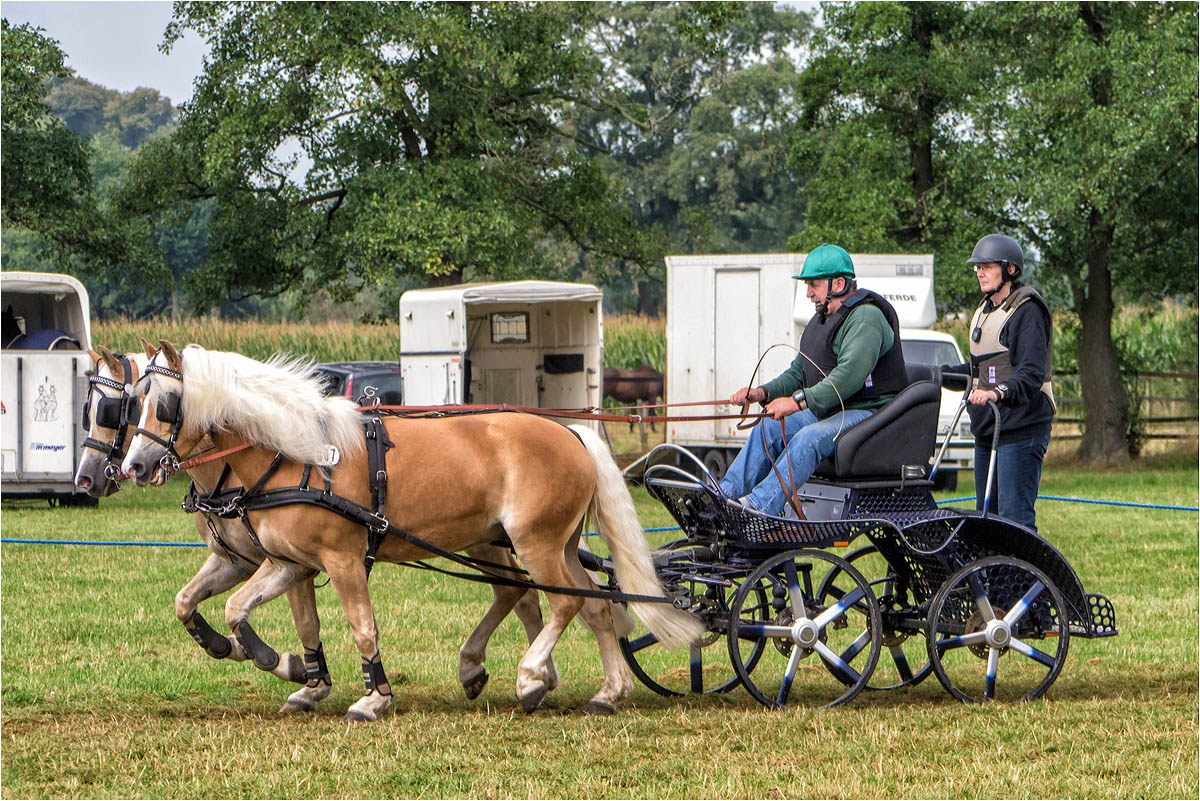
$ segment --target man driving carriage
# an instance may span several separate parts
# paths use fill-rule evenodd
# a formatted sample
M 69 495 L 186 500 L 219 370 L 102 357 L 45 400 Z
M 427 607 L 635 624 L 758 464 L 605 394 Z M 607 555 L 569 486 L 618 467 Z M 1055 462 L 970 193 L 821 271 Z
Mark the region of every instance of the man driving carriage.
M 884 297 L 856 285 L 853 262 L 848 252 L 837 245 L 823 244 L 807 255 L 800 274 L 792 277 L 805 282 L 807 295 L 818 312 L 805 328 L 797 356 L 786 371 L 757 388 L 741 387 L 729 398 L 732 405 L 754 402 L 765 404 L 767 414 L 781 425 L 764 420 L 748 435 L 746 443 L 730 465 L 720 485 L 732 503 L 778 517 L 787 501 L 786 483 L 798 488 L 834 450 L 835 438 L 842 431 L 869 417 L 908 384 L 896 312 Z

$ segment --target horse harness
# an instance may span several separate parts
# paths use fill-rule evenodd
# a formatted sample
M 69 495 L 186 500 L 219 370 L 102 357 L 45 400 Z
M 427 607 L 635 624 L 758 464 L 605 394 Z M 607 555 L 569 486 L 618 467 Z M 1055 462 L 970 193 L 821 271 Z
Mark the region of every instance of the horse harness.
M 89 377 L 87 398 L 83 407 L 81 425 L 90 434 L 91 424 L 90 411 L 93 391 L 100 396 L 96 410 L 96 424 L 104 428 L 114 429 L 116 433 L 111 443 L 88 436 L 82 441 L 82 447 L 94 449 L 104 454 L 105 461 L 104 476 L 110 481 L 114 479 L 119 471 L 119 466 L 125 455 L 124 447 L 127 430 L 127 421 L 140 410 L 140 405 L 127 389 L 133 382 L 133 368 L 129 359 L 123 354 L 116 354 L 123 371 L 124 383 L 97 374 Z M 112 398 L 103 394 L 98 387 L 104 387 L 120 391 L 120 397 Z
M 386 454 L 395 444 L 388 439 L 383 421 L 377 414 L 363 419 L 372 509 L 333 493 L 328 472 L 323 473 L 323 487 L 311 487 L 312 464 L 306 464 L 298 486 L 266 490 L 262 489 L 283 463 L 284 457 L 278 453 L 265 471 L 249 489 L 225 489 L 224 484 L 230 474 L 228 465 L 211 493 L 201 494 L 191 485 L 182 508 L 187 512 L 202 512 L 226 519 L 240 518 L 256 547 L 273 559 L 292 561 L 267 551 L 247 516 L 249 512 L 302 503 L 321 507 L 365 528 L 367 532 L 367 547 L 364 564 L 369 579 L 378 550 L 389 535 L 475 571 L 470 573 L 443 569 L 419 560 L 400 563 L 406 566 L 430 570 L 466 580 L 575 596 L 601 598 L 617 603 L 674 603 L 673 598 L 569 587 L 549 586 L 498 572 L 528 574 L 523 569 L 458 554 L 442 548 L 392 524 L 385 515 L 387 492 Z M 173 453 L 179 427 L 175 425 L 169 441 L 154 437 L 155 441 L 169 447 L 169 452 L 178 466 L 178 455 Z M 506 539 L 495 544 L 513 547 Z M 229 552 L 228 546 L 217 536 L 217 541 Z

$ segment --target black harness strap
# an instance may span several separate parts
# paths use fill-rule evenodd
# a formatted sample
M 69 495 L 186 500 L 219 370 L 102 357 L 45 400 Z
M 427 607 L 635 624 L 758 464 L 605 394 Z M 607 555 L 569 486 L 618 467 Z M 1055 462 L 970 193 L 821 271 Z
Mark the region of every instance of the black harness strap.
M 387 437 L 385 426 L 379 417 L 375 416 L 364 421 L 369 479 L 373 508 L 373 520 L 367 523 L 368 540 L 365 564 L 368 578 L 375 561 L 375 556 L 388 532 L 389 523 L 385 515 L 387 492 L 387 479 L 386 460 L 387 450 L 395 446 Z
M 384 426 L 380 417 L 373 417 L 364 422 L 373 510 L 331 492 L 331 480 L 326 474 L 323 491 L 308 486 L 309 471 L 307 466 L 301 486 L 268 490 L 261 489 L 282 463 L 283 455 L 278 453 L 266 471 L 250 489 L 231 498 L 218 513 L 224 517 L 240 516 L 256 546 L 270 557 L 275 559 L 262 545 L 248 518 L 248 512 L 301 503 L 317 505 L 367 529 L 368 542 L 364 563 L 369 577 L 378 549 L 387 535 L 394 536 L 427 552 L 480 572 L 476 574 L 456 573 L 420 563 L 415 565 L 469 580 L 587 598 L 601 598 L 617 603 L 674 603 L 672 598 L 568 587 L 549 586 L 493 572 L 499 570 L 512 574 L 515 568 L 466 557 L 447 550 L 394 526 L 382 512 L 386 507 L 386 452 L 395 445 L 387 439 Z
M 457 573 L 430 566 L 426 568 L 469 580 L 587 598 L 601 598 L 618 603 L 634 602 L 649 603 L 674 603 L 671 598 L 567 587 L 547 586 L 530 581 L 494 573 L 492 569 L 514 572 L 512 567 L 484 562 L 449 551 L 399 528 L 360 504 L 340 496 L 306 487 L 295 487 L 267 491 L 252 495 L 248 492 L 238 500 L 238 506 L 245 510 L 258 510 L 299 503 L 306 503 L 319 506 L 367 528 L 382 525 L 385 534 L 397 537 L 423 550 L 456 563 L 479 571 L 483 575 Z

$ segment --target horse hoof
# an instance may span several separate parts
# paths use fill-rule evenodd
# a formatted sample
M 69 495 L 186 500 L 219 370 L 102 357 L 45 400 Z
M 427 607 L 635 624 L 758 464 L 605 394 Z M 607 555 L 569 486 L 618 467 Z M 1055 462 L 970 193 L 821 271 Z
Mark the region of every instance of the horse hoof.
M 539 685 L 538 689 L 522 698 L 520 700 L 523 710 L 526 714 L 530 714 L 540 707 L 548 691 L 544 685 Z
M 590 701 L 585 710 L 585 714 L 594 715 L 612 715 L 616 714 L 616 707 L 605 702 L 594 700 Z
M 375 717 L 361 711 L 351 709 L 342 717 L 343 721 L 352 722 L 374 722 L 376 718 Z
M 283 714 L 298 712 L 310 712 L 315 711 L 316 707 L 314 703 L 304 700 L 296 700 L 290 699 L 280 708 L 279 712 Z
M 478 697 L 482 692 L 486 686 L 490 678 L 486 670 L 482 670 L 477 676 L 463 683 L 463 687 L 467 698 L 472 700 Z

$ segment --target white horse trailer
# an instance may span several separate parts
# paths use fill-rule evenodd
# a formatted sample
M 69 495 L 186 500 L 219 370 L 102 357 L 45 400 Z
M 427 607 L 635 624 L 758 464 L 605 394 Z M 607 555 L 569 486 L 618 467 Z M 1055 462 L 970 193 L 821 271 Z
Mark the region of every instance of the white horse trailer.
M 727 398 L 736 388 L 749 384 L 755 364 L 762 357 L 755 386 L 780 374 L 791 364 L 804 327 L 815 312 L 802 283 L 791 278 L 800 273 L 806 253 L 768 254 L 667 256 L 667 390 L 669 403 Z M 897 311 L 907 360 L 914 363 L 936 358 L 952 364 L 964 361 L 952 337 L 930 330 L 936 318 L 933 290 L 933 255 L 852 254 L 859 285 L 884 295 Z M 671 424 L 666 441 L 689 448 L 716 474 L 722 474 L 744 441 L 747 432 L 736 430 L 735 419 Z M 973 467 L 973 439 L 965 422 L 951 439 L 939 473 L 942 483 L 956 484 L 956 471 Z M 962 395 L 944 389 L 939 421 L 939 439 L 949 430 Z
M 406 291 L 399 300 L 401 367 L 404 403 L 411 406 L 465 404 L 481 404 L 563 409 L 600 406 L 603 353 L 602 291 L 593 285 L 543 281 L 517 281 L 467 284 Z
M 36 497 L 54 501 L 92 505 L 95 501 L 73 487 L 82 442 L 88 433 L 81 427 L 81 410 L 87 394 L 87 372 L 93 367 L 88 352 L 91 345 L 88 293 L 79 281 L 67 275 L 26 272 L 1 272 L 0 277 L 0 305 L 3 316 L 3 339 L 0 354 L 0 444 L 3 460 L 0 487 L 5 498 Z

